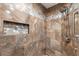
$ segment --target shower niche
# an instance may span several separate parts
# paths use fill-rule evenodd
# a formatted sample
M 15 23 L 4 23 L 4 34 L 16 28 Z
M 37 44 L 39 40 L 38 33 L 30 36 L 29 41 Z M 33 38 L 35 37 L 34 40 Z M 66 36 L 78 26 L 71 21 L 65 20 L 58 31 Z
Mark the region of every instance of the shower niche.
M 3 34 L 6 35 L 17 35 L 21 34 L 26 35 L 24 34 L 29 34 L 29 24 L 20 23 L 8 21 L 3 21 Z

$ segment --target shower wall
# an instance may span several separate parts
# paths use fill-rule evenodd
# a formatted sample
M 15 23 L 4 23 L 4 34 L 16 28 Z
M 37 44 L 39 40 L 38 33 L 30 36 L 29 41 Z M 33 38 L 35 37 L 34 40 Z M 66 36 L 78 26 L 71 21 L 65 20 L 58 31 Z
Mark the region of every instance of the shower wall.
M 61 55 L 65 55 L 62 51 L 62 45 L 61 47 L 62 37 L 62 24 L 64 17 L 60 15 L 62 14 L 58 11 L 61 10 L 63 6 L 65 4 L 59 4 L 54 7 L 52 7 L 48 9 L 48 13 L 46 13 L 47 18 L 46 19 L 46 23 L 45 23 L 47 27 L 46 30 L 47 35 L 46 33 L 46 35 L 48 43 L 47 42 L 48 45 L 46 47 L 46 54 L 49 55 L 53 55 L 51 56 L 56 55 L 54 56 Z M 59 8 L 60 6 L 61 8 Z
M 14 4 L 7 3 L 3 4 L 0 4 L 0 55 L 3 56 L 28 56 L 26 55 L 31 56 L 41 56 L 45 55 L 54 56 L 73 55 L 78 55 L 78 53 L 76 53 L 78 50 L 76 52 L 75 47 L 78 47 L 78 44 L 75 44 L 76 41 L 74 41 L 74 14 L 72 13 L 69 14 L 64 16 L 60 11 L 61 11 L 65 8 L 62 7 L 64 7 L 64 3 L 60 3 L 54 6 L 47 9 L 45 8 L 40 4 L 34 4 L 36 3 L 32 4 L 31 3 L 27 4 L 20 4 L 16 3 Z M 29 25 L 27 30 L 30 32 L 26 33 L 28 32 L 23 32 L 26 34 L 24 34 L 20 32 L 18 33 L 20 34 L 18 34 L 14 32 L 11 34 L 13 35 L 6 35 L 4 34 L 4 30 L 5 26 L 8 26 L 6 25 L 5 25 L 4 21 L 11 22 L 11 23 L 9 24 L 14 23 L 18 24 L 19 22 L 20 25 L 25 24 Z M 17 25 L 11 25 L 17 30 L 14 30 L 14 31 L 18 30 L 19 32 L 19 30 L 14 27 L 17 27 Z M 8 31 L 7 34 L 9 34 Z
M 26 55 L 24 56 L 29 55 L 44 55 L 45 53 L 44 48 L 45 50 L 45 28 L 44 30 L 45 26 L 44 21 L 45 17 L 42 10 L 40 10 L 44 8 L 41 6 L 38 5 L 40 4 L 35 4 L 31 5 L 32 4 L 27 4 L 26 6 L 30 5 L 31 6 L 26 8 L 26 9 L 21 10 L 21 9 L 19 10 L 15 8 L 17 6 L 18 9 L 20 5 L 20 7 L 25 5 L 23 4 L 0 4 L 0 55 L 3 56 L 1 55 L 6 56 L 4 55 L 8 56 L 6 55 L 10 56 L 10 55 L 14 56 L 23 55 L 21 56 Z M 3 27 L 4 28 L 3 24 L 4 25 L 3 21 L 5 21 L 3 20 L 12 22 L 16 23 L 14 22 L 18 23 L 29 24 L 29 33 L 26 33 L 24 36 L 22 33 L 13 35 L 6 35 L 2 34 L 4 33 Z

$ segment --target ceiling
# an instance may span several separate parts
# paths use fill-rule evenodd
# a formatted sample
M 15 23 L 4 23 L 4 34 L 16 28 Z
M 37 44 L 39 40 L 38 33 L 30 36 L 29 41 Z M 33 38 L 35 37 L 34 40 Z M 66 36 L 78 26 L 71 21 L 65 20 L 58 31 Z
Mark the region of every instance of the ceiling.
M 49 8 L 59 3 L 41 3 L 45 8 Z

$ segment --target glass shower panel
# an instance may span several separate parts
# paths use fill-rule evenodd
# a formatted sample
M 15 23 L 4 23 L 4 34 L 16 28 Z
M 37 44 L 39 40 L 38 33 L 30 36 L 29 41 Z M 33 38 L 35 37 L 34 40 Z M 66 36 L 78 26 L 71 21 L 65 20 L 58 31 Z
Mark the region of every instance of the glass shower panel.
M 75 35 L 78 36 L 79 36 L 79 13 L 76 13 L 75 16 Z

